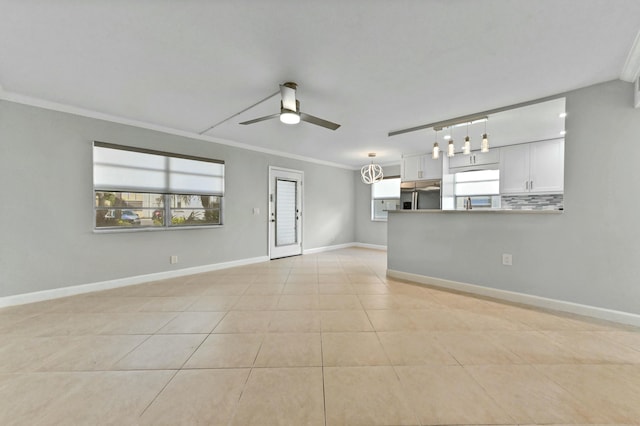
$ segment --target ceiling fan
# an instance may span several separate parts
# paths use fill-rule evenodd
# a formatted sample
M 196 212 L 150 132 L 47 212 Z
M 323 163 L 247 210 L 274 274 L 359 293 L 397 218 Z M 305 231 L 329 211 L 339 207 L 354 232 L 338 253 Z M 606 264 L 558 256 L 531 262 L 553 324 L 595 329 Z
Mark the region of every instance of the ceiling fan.
M 281 122 L 288 124 L 296 124 L 303 121 L 332 130 L 336 130 L 341 125 L 305 113 L 300 111 L 300 103 L 296 98 L 296 94 L 297 84 L 293 82 L 286 82 L 280 86 L 281 102 L 281 112 L 247 121 L 239 123 L 243 125 L 247 125 L 279 117 Z

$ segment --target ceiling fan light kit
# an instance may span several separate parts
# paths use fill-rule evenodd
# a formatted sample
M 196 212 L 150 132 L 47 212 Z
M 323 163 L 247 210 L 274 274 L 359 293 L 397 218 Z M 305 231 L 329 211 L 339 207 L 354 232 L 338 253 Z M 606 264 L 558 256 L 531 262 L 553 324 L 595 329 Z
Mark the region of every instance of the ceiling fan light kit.
M 239 123 L 245 125 L 253 124 L 259 122 L 269 120 L 278 117 L 282 123 L 289 124 L 297 124 L 302 121 L 332 130 L 338 129 L 340 125 L 311 115 L 300 111 L 300 102 L 296 98 L 297 83 L 292 82 L 286 82 L 280 86 L 281 102 L 281 112 L 278 114 L 274 114 Z
M 282 123 L 289 124 L 298 124 L 300 121 L 300 115 L 297 113 L 292 111 L 284 110 L 284 108 L 280 114 L 280 120 Z

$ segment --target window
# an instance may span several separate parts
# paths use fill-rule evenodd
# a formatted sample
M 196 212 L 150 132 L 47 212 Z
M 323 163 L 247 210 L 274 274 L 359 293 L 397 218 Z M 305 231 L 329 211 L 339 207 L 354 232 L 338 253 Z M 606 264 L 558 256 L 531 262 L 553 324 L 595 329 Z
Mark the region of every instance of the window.
M 500 201 L 499 191 L 500 187 L 500 170 L 479 170 L 473 171 L 456 173 L 454 179 L 454 188 L 456 199 L 456 209 L 466 209 L 469 199 L 473 208 L 484 208 L 499 207 Z
M 388 215 L 388 210 L 397 210 L 400 200 L 400 178 L 394 177 L 389 178 L 385 178 L 381 181 L 371 185 L 371 194 L 372 199 L 371 216 L 371 221 L 387 221 Z
M 222 199 L 224 195 L 224 162 L 216 160 L 135 148 L 99 142 L 94 142 L 93 156 L 95 210 L 95 229 L 161 228 L 188 226 L 209 226 L 222 224 Z

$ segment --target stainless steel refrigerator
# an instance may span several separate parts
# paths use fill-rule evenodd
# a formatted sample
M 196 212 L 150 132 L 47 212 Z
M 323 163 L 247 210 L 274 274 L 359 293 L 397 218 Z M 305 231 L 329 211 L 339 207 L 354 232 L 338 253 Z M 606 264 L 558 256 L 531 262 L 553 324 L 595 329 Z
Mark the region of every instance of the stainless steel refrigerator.
M 431 180 L 409 181 L 401 183 L 401 192 L 400 205 L 401 209 L 406 210 L 437 209 L 441 209 L 441 180 Z

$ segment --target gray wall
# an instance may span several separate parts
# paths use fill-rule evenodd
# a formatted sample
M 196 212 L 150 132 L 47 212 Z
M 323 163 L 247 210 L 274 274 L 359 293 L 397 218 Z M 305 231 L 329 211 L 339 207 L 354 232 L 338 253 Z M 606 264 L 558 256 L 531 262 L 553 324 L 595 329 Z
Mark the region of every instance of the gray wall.
M 640 315 L 640 227 L 639 223 L 640 145 L 640 109 L 632 108 L 633 84 L 614 81 L 570 92 L 567 97 L 564 213 L 557 215 L 471 213 L 395 214 L 389 220 L 388 265 L 390 269 L 627 312 Z M 513 267 L 501 266 L 501 253 L 512 253 Z
M 0 101 L 0 181 L 2 185 L 2 207 L 0 211 L 0 296 L 12 295 L 262 256 L 268 253 L 267 213 L 268 165 L 304 170 L 304 199 L 306 211 L 303 232 L 305 249 L 353 242 L 355 217 L 353 171 L 306 162 L 89 118 L 4 101 Z M 221 159 L 226 162 L 225 226 L 215 229 L 181 230 L 100 234 L 93 233 L 92 144 L 94 140 Z M 179 255 L 179 263 L 171 266 L 168 261 L 170 255 Z M 260 207 L 260 215 L 252 215 L 253 207 Z
M 387 245 L 387 222 L 375 221 L 371 221 L 371 186 L 362 182 L 361 176 L 359 171 L 354 173 L 355 196 L 355 241 L 361 243 L 385 246 Z M 383 172 L 385 176 L 400 176 L 400 165 L 388 166 L 383 167 Z

